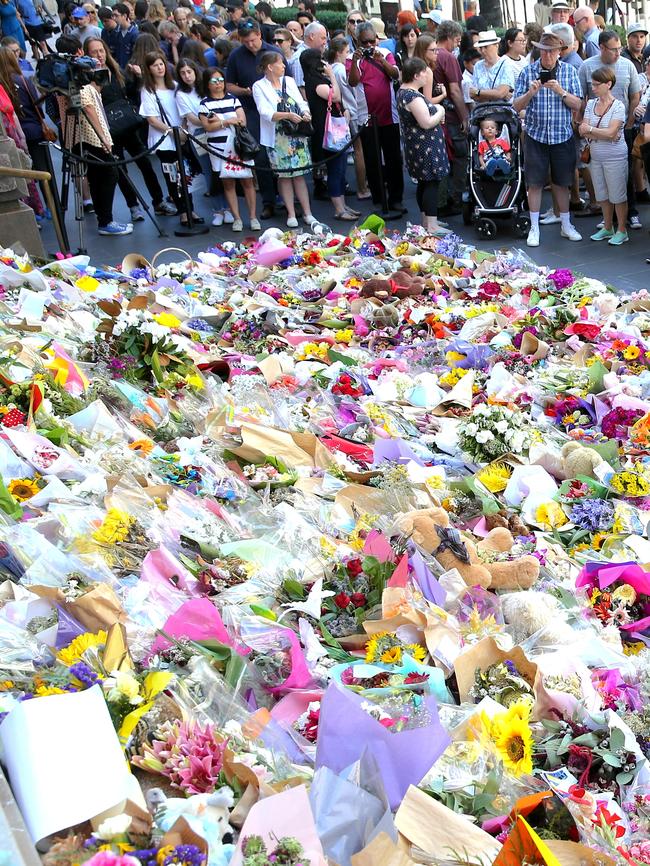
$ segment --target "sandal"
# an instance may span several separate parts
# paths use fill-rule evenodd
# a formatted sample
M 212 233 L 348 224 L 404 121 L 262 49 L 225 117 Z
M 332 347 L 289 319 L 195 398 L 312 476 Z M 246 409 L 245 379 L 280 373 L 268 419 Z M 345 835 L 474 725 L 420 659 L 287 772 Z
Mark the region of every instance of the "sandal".
M 345 210 L 335 214 L 334 217 L 335 219 L 343 221 L 356 221 L 358 217 L 349 211 Z
M 361 212 L 347 206 L 344 208 L 344 212 L 352 215 L 356 218 L 358 218 L 361 216 Z

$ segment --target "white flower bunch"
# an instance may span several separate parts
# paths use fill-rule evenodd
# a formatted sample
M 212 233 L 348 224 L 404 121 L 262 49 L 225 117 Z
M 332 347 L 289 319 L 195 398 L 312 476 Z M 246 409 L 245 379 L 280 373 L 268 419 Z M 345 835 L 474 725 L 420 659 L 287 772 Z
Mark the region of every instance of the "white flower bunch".
M 461 449 L 468 454 L 476 462 L 489 462 L 505 453 L 521 454 L 529 448 L 532 440 L 524 415 L 501 406 L 481 404 L 474 408 L 470 417 L 458 426 L 458 439 Z
M 145 319 L 146 314 L 144 310 L 132 309 L 128 309 L 120 312 L 115 321 L 112 332 L 114 336 L 121 336 L 124 332 L 130 328 L 139 326 Z

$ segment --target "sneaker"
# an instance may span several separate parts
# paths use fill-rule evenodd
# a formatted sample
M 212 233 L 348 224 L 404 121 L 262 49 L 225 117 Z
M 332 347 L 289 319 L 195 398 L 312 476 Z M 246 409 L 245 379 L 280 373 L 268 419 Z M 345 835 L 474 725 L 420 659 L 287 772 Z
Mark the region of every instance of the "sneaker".
M 582 241 L 582 235 L 577 231 L 573 225 L 569 224 L 568 228 L 562 228 L 561 232 L 561 236 L 571 241 Z
M 98 232 L 100 235 L 111 236 L 119 236 L 131 234 L 134 228 L 131 223 L 124 224 L 113 221 L 106 225 L 98 228 Z
M 173 204 L 166 201 L 164 201 L 154 206 L 154 211 L 156 215 L 161 216 L 171 216 L 177 214 L 177 208 Z
M 292 228 L 297 228 L 298 226 L 298 221 L 296 217 L 289 217 L 286 222 L 287 227 Z
M 621 245 L 629 241 L 629 237 L 627 232 L 617 231 L 611 238 L 608 242 L 610 246 L 611 245 Z
M 639 217 L 640 216 L 634 215 L 628 217 L 627 224 L 630 229 L 635 230 L 639 230 L 643 227 Z M 622 235 L 626 233 L 621 232 Z
M 318 222 L 318 219 L 311 214 L 306 214 L 308 215 L 303 215 L 303 220 L 307 225 L 312 226 L 313 224 Z
M 550 225 L 562 223 L 560 217 L 556 215 L 552 209 L 550 209 L 540 216 L 539 221 L 540 225 Z
M 604 228 L 604 220 L 601 220 L 596 226 L 597 230 L 598 228 L 599 230 Z
M 531 226 L 527 238 L 527 246 L 532 247 L 538 247 L 540 241 L 539 228 Z
M 239 232 L 243 230 L 243 223 L 241 219 L 234 219 L 232 223 L 232 228 L 233 232 Z
M 597 241 L 608 240 L 614 236 L 614 229 L 608 230 L 603 227 L 589 238 L 593 241 Z
M 260 231 L 262 227 L 260 221 L 256 218 L 251 218 L 250 223 L 250 229 L 254 231 Z
M 223 214 L 223 222 L 226 224 L 233 224 L 235 220 L 234 216 L 233 215 L 229 210 L 225 210 Z
M 217 227 L 222 226 L 224 222 L 224 216 L 223 212 L 215 212 L 213 218 L 212 222 L 212 226 Z
M 134 222 L 145 221 L 145 214 L 143 210 L 140 205 L 136 205 L 130 208 L 131 221 Z

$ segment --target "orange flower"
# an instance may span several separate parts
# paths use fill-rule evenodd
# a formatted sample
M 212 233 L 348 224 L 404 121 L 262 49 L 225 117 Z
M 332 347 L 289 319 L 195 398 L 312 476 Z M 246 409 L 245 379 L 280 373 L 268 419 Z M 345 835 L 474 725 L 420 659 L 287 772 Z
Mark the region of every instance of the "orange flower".
M 154 447 L 154 443 L 148 439 L 139 439 L 134 441 L 129 444 L 129 449 L 141 454 L 146 455 L 150 454 Z

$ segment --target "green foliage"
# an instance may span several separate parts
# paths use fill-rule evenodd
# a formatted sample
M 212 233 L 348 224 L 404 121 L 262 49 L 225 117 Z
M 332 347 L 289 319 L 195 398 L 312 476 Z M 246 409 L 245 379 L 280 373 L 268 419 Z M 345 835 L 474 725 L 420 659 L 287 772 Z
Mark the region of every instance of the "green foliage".
M 325 26 L 329 31 L 346 28 L 347 11 L 342 0 L 335 0 L 335 2 L 323 3 L 319 3 L 317 7 L 317 20 Z M 287 7 L 285 8 L 275 9 L 273 13 L 273 21 L 278 25 L 286 26 L 287 22 L 295 19 L 298 10 L 294 7 Z

